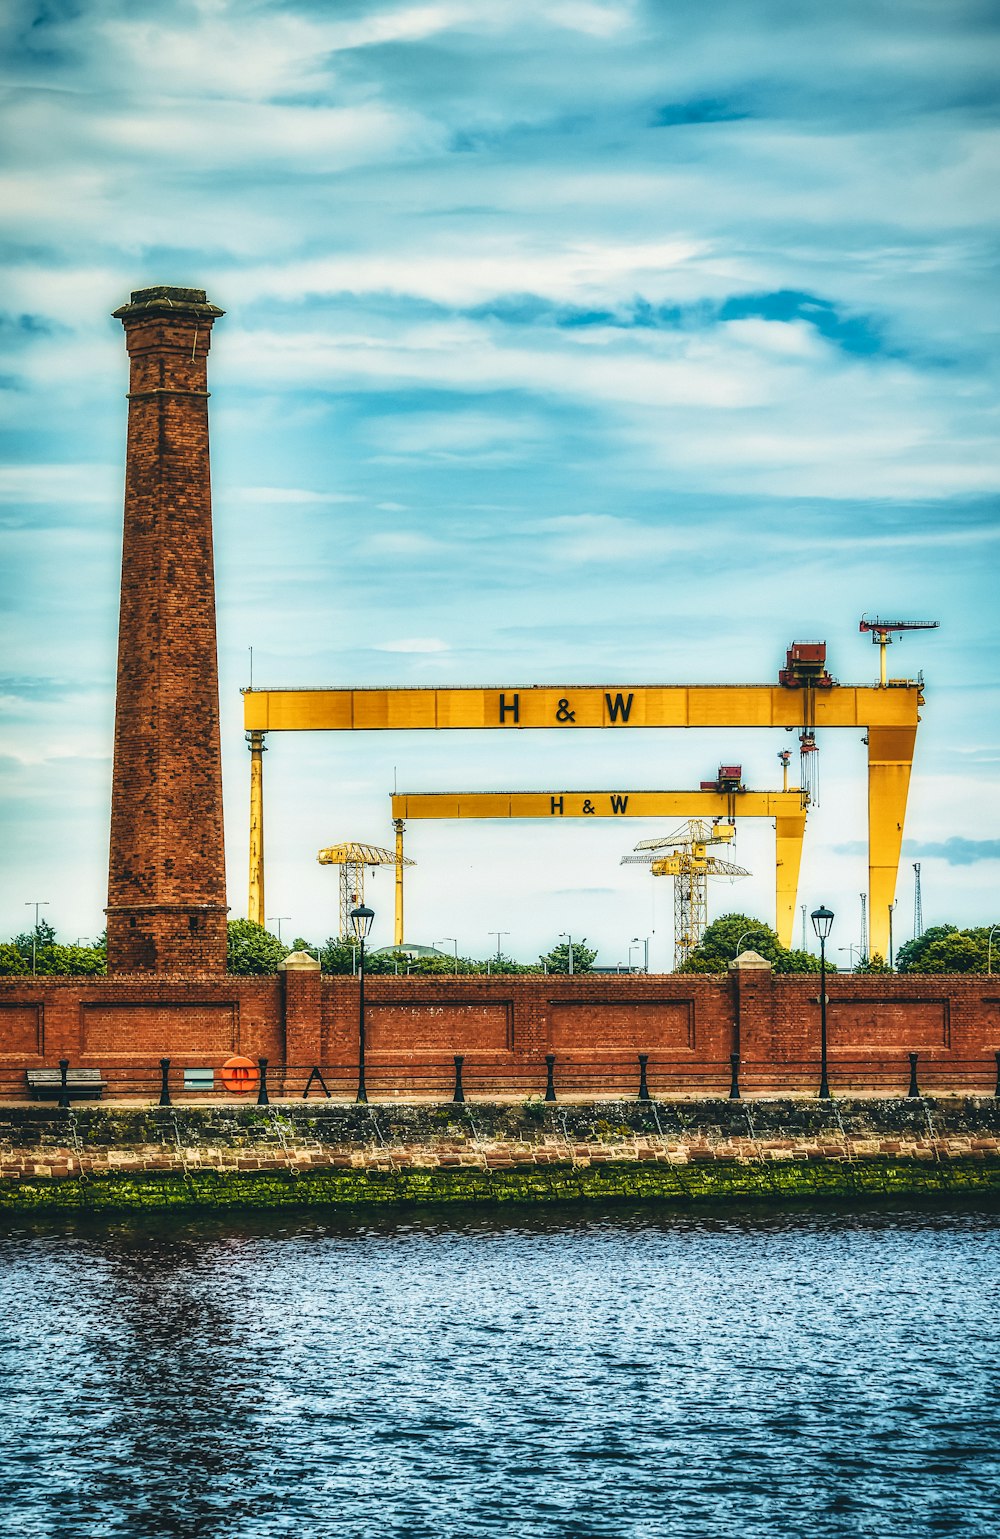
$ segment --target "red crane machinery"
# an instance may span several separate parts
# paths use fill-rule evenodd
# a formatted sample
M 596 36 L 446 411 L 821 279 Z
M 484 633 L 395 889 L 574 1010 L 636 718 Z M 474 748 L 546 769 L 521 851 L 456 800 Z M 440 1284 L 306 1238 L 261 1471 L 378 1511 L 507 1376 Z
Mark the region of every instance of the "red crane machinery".
M 794 642 L 787 650 L 785 666 L 778 674 L 779 684 L 786 689 L 802 689 L 804 694 L 803 727 L 799 734 L 800 752 L 800 785 L 814 807 L 819 804 L 818 749 L 815 733 L 816 721 L 816 690 L 832 690 L 837 683 L 826 667 L 827 646 L 825 641 Z
M 859 632 L 872 634 L 872 642 L 880 647 L 880 687 L 909 684 L 907 680 L 887 680 L 886 647 L 893 642 L 893 633 L 898 633 L 939 628 L 940 622 L 934 621 L 886 621 L 876 616 L 870 619 L 863 615 L 859 625 Z

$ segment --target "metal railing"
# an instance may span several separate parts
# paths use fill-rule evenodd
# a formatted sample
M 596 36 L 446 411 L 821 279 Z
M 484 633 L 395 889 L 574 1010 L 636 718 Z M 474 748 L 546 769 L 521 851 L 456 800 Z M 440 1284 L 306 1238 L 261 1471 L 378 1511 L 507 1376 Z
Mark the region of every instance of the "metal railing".
M 501 1061 L 487 1054 L 416 1055 L 394 1058 L 380 1053 L 367 1057 L 367 1095 L 386 1102 L 407 1099 L 460 1102 L 476 1098 L 562 1099 L 757 1098 L 818 1095 L 821 1067 L 819 1058 L 768 1062 L 732 1056 L 695 1067 L 672 1056 L 649 1053 L 585 1057 L 552 1053 Z M 238 1072 L 203 1063 L 166 1058 L 148 1064 L 81 1069 L 63 1058 L 44 1086 L 30 1084 L 39 1064 L 0 1066 L 0 1101 L 46 1100 L 64 1108 L 84 1099 L 152 1102 L 162 1106 L 240 1102 L 267 1106 L 274 1100 L 355 1100 L 359 1081 L 356 1063 L 285 1064 L 259 1058 Z M 828 1065 L 832 1096 L 914 1097 L 965 1093 L 1000 1097 L 1000 1051 L 965 1060 L 901 1051 L 895 1058 L 839 1057 Z

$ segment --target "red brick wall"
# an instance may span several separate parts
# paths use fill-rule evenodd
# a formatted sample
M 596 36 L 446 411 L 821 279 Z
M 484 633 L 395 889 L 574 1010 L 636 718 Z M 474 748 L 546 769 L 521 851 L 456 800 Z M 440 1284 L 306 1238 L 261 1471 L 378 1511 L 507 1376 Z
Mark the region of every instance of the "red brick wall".
M 108 902 L 109 973 L 184 974 L 225 971 L 226 913 L 206 364 L 213 321 L 220 313 L 199 290 L 155 289 L 134 292 L 131 303 L 115 312 L 124 326 L 131 365 L 127 446 Z
M 471 1085 L 495 1082 L 541 1089 L 546 1052 L 555 1052 L 561 1085 L 634 1087 L 637 1054 L 650 1054 L 650 1087 L 725 1090 L 738 1030 L 744 1084 L 751 1088 L 815 1089 L 819 1047 L 818 978 L 776 977 L 764 972 L 735 979 L 675 976 L 544 978 L 369 978 L 365 987 L 371 1086 L 445 1086 L 454 1053 L 464 1054 Z M 232 1050 L 307 1070 L 315 1062 L 336 1071 L 345 1085 L 357 1060 L 358 981 L 303 972 L 267 978 L 134 976 L 102 979 L 0 978 L 0 1093 L 12 1094 L 26 1067 L 56 1064 L 60 1057 L 114 1071 L 154 1067 L 163 1055 L 179 1066 L 219 1064 Z M 991 1089 L 992 1056 L 1000 1049 L 1000 984 L 984 977 L 838 976 L 828 979 L 830 1064 L 833 1087 L 905 1088 L 906 1053 L 918 1050 L 922 1074 Z
M 279 978 L 206 977 L 201 979 L 133 976 L 128 978 L 24 978 L 0 979 L 0 1079 L 9 1079 L 12 1070 L 54 1064 L 64 1055 L 75 1065 L 154 1066 L 162 1055 L 192 1066 L 218 1064 L 235 1051 L 280 1062 L 284 1055 L 282 984 Z

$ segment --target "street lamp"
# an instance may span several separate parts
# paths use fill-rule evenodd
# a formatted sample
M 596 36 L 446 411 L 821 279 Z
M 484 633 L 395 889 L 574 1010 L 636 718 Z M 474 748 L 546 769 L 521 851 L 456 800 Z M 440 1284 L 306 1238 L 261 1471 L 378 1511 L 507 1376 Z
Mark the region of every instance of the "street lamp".
M 568 975 L 573 977 L 574 969 L 574 964 L 572 938 L 568 932 L 559 932 L 560 938 L 566 938 L 568 942 Z
M 824 905 L 810 914 L 814 931 L 820 943 L 820 1000 L 821 1022 L 821 1077 L 819 1097 L 825 1099 L 830 1098 L 828 1078 L 827 1047 L 827 1013 L 825 943 L 830 934 L 835 914 Z
M 283 921 L 289 920 L 291 916 L 271 916 L 267 919 L 267 923 L 277 923 L 277 936 L 280 945 L 281 941 L 281 925 Z
M 359 987 L 359 1038 L 357 1103 L 367 1103 L 368 1099 L 365 1076 L 365 1050 L 366 1046 L 365 1027 L 365 940 L 370 932 L 374 917 L 374 911 L 366 906 L 360 905 L 350 912 L 350 921 L 360 948 Z
M 755 933 L 755 929 L 750 929 L 742 933 L 737 941 L 736 948 L 734 955 L 734 959 L 740 955 L 743 943 L 747 938 Z
M 454 946 L 454 959 L 455 963 L 454 972 L 456 976 L 458 972 L 458 943 L 456 938 L 452 937 L 442 937 L 441 940 L 451 942 Z M 435 945 L 437 945 L 438 941 L 435 941 Z
M 893 970 L 894 962 L 893 939 L 893 916 L 896 905 L 895 899 L 888 907 L 888 913 L 889 971 Z
M 849 966 L 853 972 L 855 966 L 854 959 L 854 954 L 857 950 L 860 962 L 861 958 L 861 947 L 854 943 L 849 943 L 848 946 L 837 948 L 842 954 L 845 950 L 849 955 Z
M 992 948 L 993 936 L 1000 927 L 999 923 L 990 929 L 988 936 L 988 961 L 987 974 L 991 976 L 992 970 Z
M 638 937 L 633 937 L 633 944 L 642 943 L 644 947 L 644 973 L 648 975 L 649 969 L 648 963 L 649 961 L 649 937 Z
M 501 936 L 510 936 L 510 932 L 505 931 L 501 931 L 491 932 L 487 932 L 492 936 L 496 936 L 497 946 L 496 955 L 498 960 L 500 959 L 502 954 L 501 949 Z
M 49 906 L 49 900 L 26 900 L 25 906 L 34 907 L 35 913 L 35 922 L 32 937 L 32 975 L 36 975 L 37 942 L 39 922 L 39 911 L 41 906 Z

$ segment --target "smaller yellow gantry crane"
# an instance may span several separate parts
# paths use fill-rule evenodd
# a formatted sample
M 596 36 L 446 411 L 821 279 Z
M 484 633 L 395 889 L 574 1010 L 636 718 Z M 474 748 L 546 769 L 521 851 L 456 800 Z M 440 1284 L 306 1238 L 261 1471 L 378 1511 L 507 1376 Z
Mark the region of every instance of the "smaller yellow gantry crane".
M 362 843 L 346 842 L 321 849 L 317 856 L 319 863 L 340 866 L 339 934 L 342 940 L 351 934 L 350 914 L 352 910 L 364 903 L 364 869 L 393 865 L 395 870 L 394 946 L 403 945 L 403 866 L 412 866 L 417 863 L 403 854 L 403 820 L 395 820 L 396 846 L 394 851 Z
M 637 853 L 622 857 L 622 864 L 633 863 L 650 864 L 653 876 L 674 876 L 674 966 L 677 971 L 700 943 L 707 926 L 707 877 L 712 876 L 742 877 L 751 874 L 743 868 L 709 854 L 708 846 L 732 842 L 736 828 L 730 823 L 708 823 L 699 819 L 691 819 L 668 837 L 642 841 L 634 847 Z

